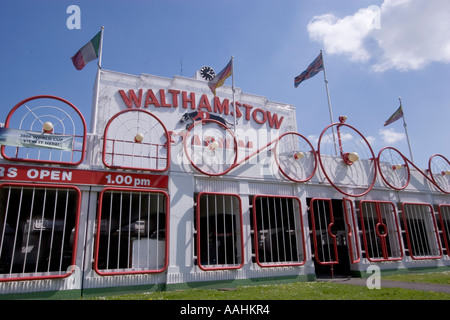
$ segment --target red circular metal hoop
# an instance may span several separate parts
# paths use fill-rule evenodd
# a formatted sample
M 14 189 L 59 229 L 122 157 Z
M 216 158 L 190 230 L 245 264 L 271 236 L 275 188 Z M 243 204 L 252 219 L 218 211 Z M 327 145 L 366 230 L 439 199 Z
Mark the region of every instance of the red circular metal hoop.
M 377 167 L 375 163 L 373 167 L 374 169 L 372 181 L 370 182 L 369 186 L 365 187 L 361 186 L 349 186 L 354 189 L 357 188 L 365 188 L 364 192 L 357 194 L 352 194 L 342 190 L 330 176 L 326 169 L 324 164 L 322 160 L 322 156 L 321 143 L 327 130 L 331 128 L 333 131 L 333 136 L 335 128 L 337 131 L 337 136 L 333 138 L 338 137 L 339 147 L 341 155 L 335 157 L 341 157 L 343 163 L 350 167 L 355 164 L 348 160 L 348 153 L 345 153 L 341 144 L 342 142 L 339 129 L 342 127 L 346 127 L 355 132 L 362 140 L 367 146 L 369 150 L 372 157 L 368 159 L 376 162 L 376 158 L 370 145 L 366 138 L 355 128 L 347 124 L 341 122 L 339 123 L 334 123 L 327 126 L 322 132 L 319 138 L 318 145 L 318 155 L 320 166 L 326 178 L 333 187 L 340 192 L 345 195 L 351 197 L 359 197 L 363 196 L 369 192 L 373 187 L 376 181 L 377 171 Z
M 378 155 L 377 160 L 377 165 L 382 179 L 387 185 L 393 189 L 397 190 L 401 190 L 405 189 L 408 185 L 410 181 L 410 171 L 407 158 L 400 152 L 396 149 L 392 147 L 386 147 L 382 149 L 381 149 Z M 406 182 L 401 186 L 396 186 L 388 181 L 388 175 L 390 172 L 383 174 L 383 170 L 381 166 L 381 160 L 380 162 L 381 154 L 386 151 L 390 149 L 390 152 L 394 152 L 398 154 L 403 161 L 405 163 L 400 165 L 407 170 L 407 175 Z M 398 169 L 392 166 L 396 165 L 391 163 L 387 170 L 391 170 L 393 171 L 398 170 Z
M 280 171 L 285 177 L 294 182 L 296 182 L 300 183 L 309 181 L 315 174 L 317 167 L 317 163 L 316 154 L 313 146 L 312 145 L 305 137 L 298 133 L 294 132 L 287 132 L 285 133 L 279 137 L 275 145 L 275 159 Z M 282 168 L 281 161 L 279 157 L 279 148 L 278 150 L 279 143 L 283 138 L 289 136 L 287 135 L 291 135 L 299 137 L 299 138 L 304 140 L 310 148 L 311 149 L 307 151 L 310 151 L 313 156 L 313 161 L 314 163 L 312 171 L 310 175 L 303 179 L 299 179 L 296 177 L 294 177 L 292 173 L 290 174 L 284 169 Z M 295 151 L 293 149 L 292 152 L 292 157 L 294 158 L 295 156 L 293 152 Z
M 445 177 L 450 169 L 450 161 L 442 155 L 440 154 L 435 154 L 429 158 L 429 166 L 428 170 L 430 174 L 432 182 L 433 182 L 438 189 L 444 193 L 449 194 L 450 194 L 450 190 L 445 188 L 446 187 L 450 188 L 450 178 L 447 178 L 447 184 L 448 185 L 444 186 L 442 181 L 439 181 L 442 179 L 438 179 L 438 175 Z M 439 172 L 437 172 L 433 173 L 432 167 L 432 163 L 434 158 L 438 159 L 440 158 L 446 166 L 446 168 L 440 168 L 443 169 Z
M 166 128 L 160 119 L 150 112 L 146 110 L 138 109 L 125 109 L 115 114 L 108 122 L 105 127 L 104 133 L 103 146 L 103 152 L 102 160 L 105 166 L 112 168 L 133 169 L 139 170 L 143 170 L 157 172 L 163 172 L 169 169 L 170 163 L 170 149 L 171 151 L 169 134 Z M 164 135 L 166 138 L 167 155 L 166 159 L 167 163 L 165 167 L 161 169 L 156 169 L 141 167 L 122 166 L 114 165 L 107 163 L 105 156 L 108 139 L 107 138 L 108 130 L 113 121 L 117 118 L 123 114 L 127 113 L 129 112 L 139 112 L 144 114 L 150 116 L 156 120 L 156 121 L 161 127 L 163 129 Z
M 233 132 L 226 126 L 222 123 L 218 121 L 210 119 L 203 119 L 203 120 L 195 122 L 191 125 L 184 137 L 184 150 L 187 157 L 192 166 L 199 172 L 206 175 L 211 176 L 220 176 L 226 174 L 236 166 L 238 154 L 237 145 L 237 140 Z M 209 124 L 207 123 L 215 124 L 219 126 L 222 130 L 226 130 L 231 136 L 233 139 L 233 144 L 232 148 L 234 153 L 234 158 L 233 163 L 229 165 L 228 169 L 218 172 L 212 173 L 202 169 L 193 162 L 191 155 L 188 151 L 187 143 L 193 129 L 198 125 Z
M 73 104 L 67 100 L 60 97 L 55 96 L 51 95 L 37 95 L 25 99 L 20 102 L 13 107 L 8 114 L 5 123 L 5 128 L 9 128 L 11 119 L 16 110 L 26 103 L 33 100 L 42 99 L 52 99 L 57 100 L 66 104 L 72 108 L 78 115 L 81 122 L 83 126 L 83 135 L 82 137 L 83 141 L 82 148 L 79 152 L 81 153 L 80 159 L 76 162 L 56 161 L 48 160 L 32 159 L 14 158 L 10 157 L 5 154 L 5 147 L 3 144 L 1 147 L 1 153 L 2 157 L 8 160 L 14 161 L 29 162 L 41 163 L 60 164 L 62 163 L 72 165 L 76 165 L 81 164 L 84 160 L 85 156 L 87 131 L 85 119 L 77 107 Z

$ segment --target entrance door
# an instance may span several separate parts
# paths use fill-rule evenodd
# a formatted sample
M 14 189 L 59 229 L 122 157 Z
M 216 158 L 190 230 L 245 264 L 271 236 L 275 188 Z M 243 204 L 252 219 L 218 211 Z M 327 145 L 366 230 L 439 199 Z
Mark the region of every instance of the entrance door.
M 334 275 L 345 276 L 350 275 L 350 264 L 354 262 L 353 251 L 349 253 L 349 248 L 353 247 L 352 238 L 354 234 L 351 230 L 353 223 L 347 223 L 348 215 L 344 214 L 344 210 L 349 206 L 344 206 L 344 200 L 317 198 L 307 199 L 309 210 L 309 226 L 311 231 L 311 242 L 315 265 L 316 275 L 321 276 L 336 276 Z

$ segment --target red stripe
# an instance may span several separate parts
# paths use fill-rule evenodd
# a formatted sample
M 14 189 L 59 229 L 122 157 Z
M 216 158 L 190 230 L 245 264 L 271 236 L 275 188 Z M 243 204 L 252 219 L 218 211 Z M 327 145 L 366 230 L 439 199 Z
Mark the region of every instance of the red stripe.
M 81 55 L 81 50 L 80 50 L 71 58 L 73 62 L 73 64 L 77 70 L 82 70 L 86 64 L 84 60 L 82 53 Z

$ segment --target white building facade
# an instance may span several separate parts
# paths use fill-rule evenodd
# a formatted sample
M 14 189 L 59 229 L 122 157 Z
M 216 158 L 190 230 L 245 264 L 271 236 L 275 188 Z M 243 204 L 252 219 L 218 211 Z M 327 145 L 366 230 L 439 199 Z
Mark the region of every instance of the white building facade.
M 445 157 L 435 153 L 430 159 L 430 167 L 425 170 L 417 168 L 395 149 L 388 147 L 375 153 L 362 133 L 342 119 L 323 130 L 318 142 L 312 143 L 297 130 L 295 107 L 243 92 L 238 88 L 223 86 L 214 95 L 201 77 L 188 78 L 175 76 L 171 79 L 150 75 L 136 76 L 100 69 L 98 83 L 94 90 L 92 117 L 89 131 L 83 116 L 73 104 L 59 97 L 45 96 L 32 97 L 17 104 L 7 116 L 3 135 L 16 133 L 3 142 L 0 167 L 0 297 L 35 296 L 77 297 L 106 292 L 162 290 L 198 286 L 221 286 L 289 281 L 311 281 L 322 275 L 341 275 L 366 276 L 368 267 L 375 264 L 384 272 L 402 272 L 412 268 L 449 270 L 450 264 L 448 237 L 450 230 L 450 164 Z M 64 144 L 68 135 L 72 142 Z

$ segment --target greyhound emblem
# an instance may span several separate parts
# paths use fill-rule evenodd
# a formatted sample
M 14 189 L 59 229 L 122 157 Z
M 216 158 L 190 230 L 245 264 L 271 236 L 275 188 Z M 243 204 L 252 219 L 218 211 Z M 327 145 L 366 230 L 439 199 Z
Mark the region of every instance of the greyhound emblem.
M 195 122 L 208 119 L 215 120 L 223 124 L 227 127 L 234 126 L 234 124 L 227 121 L 222 117 L 208 113 L 209 112 L 199 111 L 194 111 L 196 112 L 186 113 L 181 117 L 180 122 L 181 123 L 183 123 L 191 119 L 192 123 L 187 123 L 186 128 L 187 129 Z

